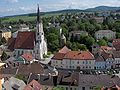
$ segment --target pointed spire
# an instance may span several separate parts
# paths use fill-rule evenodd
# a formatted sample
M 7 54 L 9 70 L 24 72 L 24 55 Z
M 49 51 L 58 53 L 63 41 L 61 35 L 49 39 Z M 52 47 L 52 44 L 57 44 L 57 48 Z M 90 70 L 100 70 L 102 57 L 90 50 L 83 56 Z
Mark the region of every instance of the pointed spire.
M 37 16 L 37 23 L 40 23 L 41 21 L 40 15 L 39 4 L 38 5 Z

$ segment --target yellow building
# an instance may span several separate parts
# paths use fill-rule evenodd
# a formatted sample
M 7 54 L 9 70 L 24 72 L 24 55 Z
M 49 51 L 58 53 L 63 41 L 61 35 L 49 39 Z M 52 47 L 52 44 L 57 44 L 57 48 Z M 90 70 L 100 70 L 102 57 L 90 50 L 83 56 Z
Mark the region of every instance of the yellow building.
M 11 38 L 12 34 L 10 30 L 8 29 L 1 29 L 0 32 L 0 39 L 3 37 L 8 41 L 9 38 Z

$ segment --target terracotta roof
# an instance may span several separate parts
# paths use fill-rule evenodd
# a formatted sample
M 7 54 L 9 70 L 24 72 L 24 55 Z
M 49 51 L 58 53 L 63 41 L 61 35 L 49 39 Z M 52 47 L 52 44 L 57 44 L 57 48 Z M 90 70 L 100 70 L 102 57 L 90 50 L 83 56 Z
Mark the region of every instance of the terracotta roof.
M 66 59 L 77 60 L 90 60 L 94 59 L 94 56 L 92 55 L 93 54 L 88 51 L 71 51 L 67 53 L 66 54 L 64 58 Z
M 26 31 L 24 32 L 18 32 L 18 33 L 15 43 L 15 49 L 33 49 L 34 48 L 35 36 L 35 32 L 30 31 L 32 32 L 29 31 Z
M 106 46 L 101 46 L 101 49 L 106 52 L 114 49 L 114 48 Z
M 10 38 L 8 41 L 7 46 L 8 44 L 8 50 L 9 48 L 12 52 L 14 50 L 14 46 L 15 44 L 16 38 Z
M 33 80 L 23 89 L 26 90 L 42 90 L 42 89 L 41 85 L 35 80 Z
M 72 50 L 68 49 L 67 45 L 66 47 L 65 45 L 63 48 L 59 50 L 59 53 L 64 53 L 64 54 Z
M 32 54 L 26 53 L 22 55 L 23 58 L 28 61 L 32 61 L 33 59 L 33 58 Z
M 52 57 L 53 61 L 54 59 L 57 60 L 63 60 L 63 59 L 65 55 L 64 53 L 57 53 Z

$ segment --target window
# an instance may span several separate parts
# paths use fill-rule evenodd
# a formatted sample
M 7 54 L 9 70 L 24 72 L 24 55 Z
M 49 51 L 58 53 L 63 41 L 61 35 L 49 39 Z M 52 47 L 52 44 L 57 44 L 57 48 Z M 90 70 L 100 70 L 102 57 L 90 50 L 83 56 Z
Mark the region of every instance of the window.
M 91 61 L 89 61 L 89 64 L 91 64 Z
M 66 90 L 68 90 L 68 87 L 66 87 Z
M 86 59 L 86 64 L 88 64 L 88 61 Z
M 85 87 L 82 87 L 82 90 L 85 90 Z
M 91 66 L 89 66 L 89 69 L 91 69 Z
M 84 65 L 84 60 L 83 63 Z

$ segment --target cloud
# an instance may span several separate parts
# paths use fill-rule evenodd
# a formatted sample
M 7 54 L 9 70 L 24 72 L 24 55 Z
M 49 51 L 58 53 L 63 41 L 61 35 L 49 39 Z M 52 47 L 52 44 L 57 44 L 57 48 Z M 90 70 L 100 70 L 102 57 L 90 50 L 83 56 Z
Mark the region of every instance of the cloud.
M 6 0 L 11 3 L 15 3 L 19 1 L 17 0 Z

